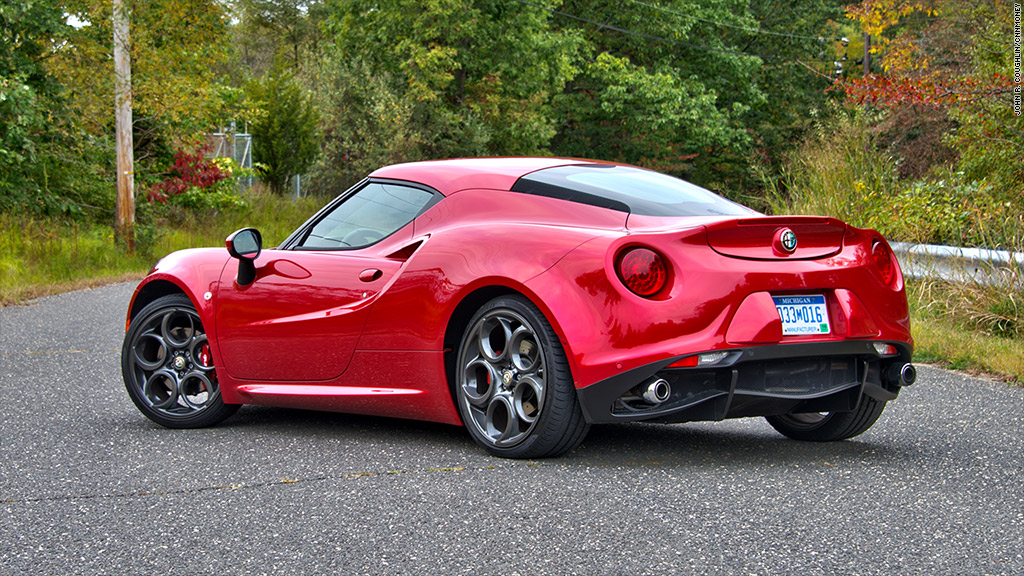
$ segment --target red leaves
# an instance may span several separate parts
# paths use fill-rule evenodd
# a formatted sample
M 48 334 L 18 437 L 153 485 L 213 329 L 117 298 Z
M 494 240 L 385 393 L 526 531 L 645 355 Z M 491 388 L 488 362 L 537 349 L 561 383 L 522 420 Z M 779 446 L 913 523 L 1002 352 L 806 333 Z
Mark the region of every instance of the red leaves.
M 921 105 L 931 107 L 940 107 L 971 102 L 981 99 L 992 98 L 1008 92 L 1012 89 L 1012 83 L 1008 77 L 995 73 L 991 78 L 983 79 L 968 77 L 933 79 L 929 78 L 911 78 L 904 76 L 869 76 L 837 83 L 835 87 L 844 91 L 848 99 L 859 105 L 870 104 L 888 108 L 894 108 L 905 105 Z
M 190 153 L 182 149 L 174 155 L 174 161 L 168 172 L 168 177 L 162 181 L 155 184 L 149 189 L 147 196 L 150 202 L 166 202 L 168 198 L 185 192 L 191 188 L 206 189 L 229 177 L 229 174 L 223 171 L 212 161 L 204 158 L 205 148 L 200 148 Z

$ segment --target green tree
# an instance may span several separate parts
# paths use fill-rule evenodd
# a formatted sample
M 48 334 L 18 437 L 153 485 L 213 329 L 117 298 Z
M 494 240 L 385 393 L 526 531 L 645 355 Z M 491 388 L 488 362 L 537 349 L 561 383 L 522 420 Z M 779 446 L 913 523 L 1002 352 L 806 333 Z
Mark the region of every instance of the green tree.
M 319 152 L 319 114 L 310 97 L 287 71 L 277 70 L 260 79 L 250 82 L 248 89 L 251 99 L 259 106 L 259 111 L 251 126 L 254 141 L 253 150 L 254 160 L 263 165 L 261 170 L 262 178 L 275 193 L 283 193 L 289 177 L 306 171 L 316 159 Z
M 806 130 L 811 112 L 825 101 L 829 78 L 814 68 L 825 43 L 818 39 L 840 13 L 837 0 L 818 0 L 797 6 L 778 1 L 755 7 L 739 1 L 629 0 L 614 5 L 594 0 L 383 0 L 326 0 L 326 36 L 337 44 L 342 59 L 363 61 L 372 76 L 388 81 L 388 91 L 412 107 L 408 124 L 419 137 L 413 158 L 491 154 L 554 154 L 624 161 L 686 175 L 706 183 L 746 174 L 753 149 L 773 150 Z
M 0 18 L 4 47 L 0 52 L 0 104 L 2 143 L 0 182 L 3 207 L 17 205 L 39 213 L 109 218 L 113 203 L 114 175 L 113 136 L 113 68 L 111 58 L 111 4 L 109 0 L 24 1 L 0 3 Z M 218 112 L 218 81 L 211 68 L 224 58 L 226 22 L 221 3 L 216 0 L 135 0 L 132 11 L 132 49 L 137 179 L 153 178 L 170 159 L 175 148 L 210 127 Z M 65 23 L 73 15 L 75 27 Z
M 284 65 L 294 70 L 299 70 L 315 64 L 319 60 L 324 43 L 320 26 L 325 15 L 323 3 L 319 0 L 236 0 L 233 4 L 234 17 L 239 21 L 232 29 L 239 66 L 253 75 L 260 76 L 268 72 L 275 65 Z
M 905 143 L 941 139 L 953 148 L 954 154 L 940 156 L 935 168 L 944 169 L 955 163 L 966 184 L 983 183 L 982 191 L 1002 201 L 1020 204 L 1024 171 L 1020 159 L 1024 146 L 1024 121 L 1013 113 L 1012 91 L 1013 60 L 1005 40 L 1012 37 L 1012 9 L 1006 3 L 993 0 L 965 3 L 954 0 L 864 0 L 848 8 L 848 15 L 868 32 L 881 35 L 875 51 L 884 61 L 884 73 L 845 82 L 844 87 L 852 103 L 874 105 L 888 112 L 888 119 L 913 116 L 945 117 L 946 121 L 923 126 L 917 125 L 891 132 L 889 145 L 905 158 L 912 156 Z
M 112 203 L 111 189 L 105 185 L 103 168 L 111 157 L 106 151 L 104 138 L 84 134 L 76 128 L 73 109 L 69 104 L 71 92 L 55 65 L 75 49 L 72 39 L 76 31 L 66 23 L 66 12 L 71 11 L 66 2 L 47 2 L 30 0 L 23 2 L 0 2 L 0 109 L 0 210 L 72 216 L 107 216 Z
M 549 12 L 520 3 L 503 0 L 343 0 L 329 0 L 327 26 L 342 58 L 363 60 L 370 73 L 388 80 L 390 90 L 412 108 L 410 119 L 412 130 L 421 135 L 417 156 L 429 158 L 489 154 L 544 154 L 555 131 L 556 121 L 550 100 L 576 72 L 572 61 L 580 43 L 575 34 L 552 30 Z
M 960 153 L 959 167 L 967 179 L 986 183 L 992 186 L 993 195 L 1015 211 L 1019 218 L 1024 212 L 1024 128 L 1024 116 L 1015 115 L 1012 82 L 1014 71 L 1013 50 L 1007 48 L 1007 39 L 1013 37 L 1013 19 L 1010 5 L 996 2 L 984 2 L 972 6 L 968 14 L 976 24 L 969 49 L 970 67 L 962 82 L 976 93 L 950 109 L 951 116 L 960 126 L 947 139 Z
M 744 121 L 751 135 L 757 160 L 770 167 L 776 167 L 788 151 L 798 144 L 814 123 L 827 109 L 826 103 L 835 96 L 828 91 L 835 79 L 834 61 L 840 62 L 848 75 L 858 57 L 851 43 L 845 46 L 839 39 L 848 34 L 844 32 L 843 8 L 849 0 L 805 0 L 798 2 L 783 0 L 762 0 L 750 3 L 751 16 L 757 22 L 753 32 L 747 33 L 738 45 L 740 49 L 762 55 L 763 64 L 750 79 L 764 93 L 764 98 L 752 106 Z
M 55 104 L 59 85 L 45 68 L 45 61 L 58 46 L 67 29 L 60 5 L 30 0 L 25 2 L 3 2 L 0 7 L 0 125 L 0 207 L 9 207 L 26 199 L 25 187 L 35 176 L 34 161 L 47 138 L 47 109 Z
M 163 138 L 176 143 L 193 138 L 199 132 L 210 129 L 219 111 L 218 93 L 221 81 L 214 69 L 228 57 L 227 14 L 218 0 L 134 0 L 131 13 L 131 46 L 133 111 L 136 122 L 136 139 L 144 146 L 148 139 Z M 110 0 L 67 0 L 67 10 L 76 14 L 85 24 L 69 35 L 69 47 L 51 62 L 51 70 L 69 90 L 69 101 L 82 128 L 96 135 L 107 131 L 112 121 L 113 65 L 109 57 L 112 34 Z M 143 155 L 147 153 L 137 141 L 136 152 Z M 154 134 L 139 134 L 142 129 L 153 130 Z
M 578 64 L 580 71 L 557 101 L 562 123 L 553 150 L 558 154 L 591 156 L 634 163 L 694 177 L 698 166 L 714 163 L 723 150 L 745 150 L 750 140 L 742 121 L 749 108 L 764 99 L 759 87 L 750 80 L 762 64 L 759 58 L 740 49 L 739 42 L 747 35 L 741 28 L 757 28 L 745 5 L 725 0 L 693 4 L 681 1 L 657 2 L 627 0 L 618 5 L 592 0 L 571 0 L 558 9 L 557 27 L 580 34 L 586 41 L 584 57 Z
M 325 195 L 335 195 L 346 189 L 380 166 L 422 159 L 422 147 L 424 137 L 413 121 L 414 104 L 393 89 L 394 80 L 385 75 L 373 73 L 370 67 L 357 58 L 348 60 L 338 57 L 329 57 L 323 59 L 306 81 L 312 85 L 317 104 L 322 113 L 322 152 L 309 174 L 311 189 Z

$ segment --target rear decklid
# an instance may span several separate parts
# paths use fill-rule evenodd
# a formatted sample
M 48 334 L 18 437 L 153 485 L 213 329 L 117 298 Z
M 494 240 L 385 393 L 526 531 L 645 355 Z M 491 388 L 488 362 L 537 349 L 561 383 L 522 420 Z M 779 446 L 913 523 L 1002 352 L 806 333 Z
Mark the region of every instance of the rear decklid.
M 841 250 L 846 226 L 842 221 L 833 218 L 809 216 L 778 216 L 724 220 L 706 225 L 708 244 L 718 253 L 731 257 L 758 260 L 796 259 L 814 259 L 835 255 Z

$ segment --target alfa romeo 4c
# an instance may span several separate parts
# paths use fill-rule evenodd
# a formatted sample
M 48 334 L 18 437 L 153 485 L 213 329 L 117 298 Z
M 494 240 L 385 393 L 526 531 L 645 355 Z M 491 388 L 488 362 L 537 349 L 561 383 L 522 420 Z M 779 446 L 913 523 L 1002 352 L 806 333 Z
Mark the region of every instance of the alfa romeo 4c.
M 168 428 L 211 426 L 248 404 L 355 413 L 464 425 L 473 439 L 492 454 L 516 458 L 555 457 L 581 444 L 591 424 L 638 421 L 671 423 L 762 416 L 782 434 L 799 440 L 834 441 L 862 434 L 915 376 L 908 309 L 901 269 L 883 236 L 827 217 L 765 216 L 682 180 L 630 166 L 556 158 L 510 158 L 425 162 L 383 167 L 324 207 L 275 248 L 264 248 L 259 230 L 247 227 L 228 236 L 225 248 L 190 249 L 165 256 L 139 285 L 130 304 L 121 364 L 127 391 L 143 415 Z

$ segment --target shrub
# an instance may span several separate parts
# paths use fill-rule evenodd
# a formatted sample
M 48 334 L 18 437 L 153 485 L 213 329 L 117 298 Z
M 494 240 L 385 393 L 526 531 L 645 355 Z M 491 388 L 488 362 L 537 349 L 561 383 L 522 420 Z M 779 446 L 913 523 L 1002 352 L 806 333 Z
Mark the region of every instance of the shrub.
M 153 185 L 148 192 L 148 200 L 152 203 L 170 203 L 184 208 L 200 210 L 216 210 L 236 206 L 244 206 L 246 202 L 234 191 L 234 181 L 232 177 L 238 170 L 237 165 L 232 159 L 220 158 L 208 159 L 203 156 L 204 149 L 200 148 L 192 152 L 181 150 L 174 154 L 174 161 L 165 179 Z

